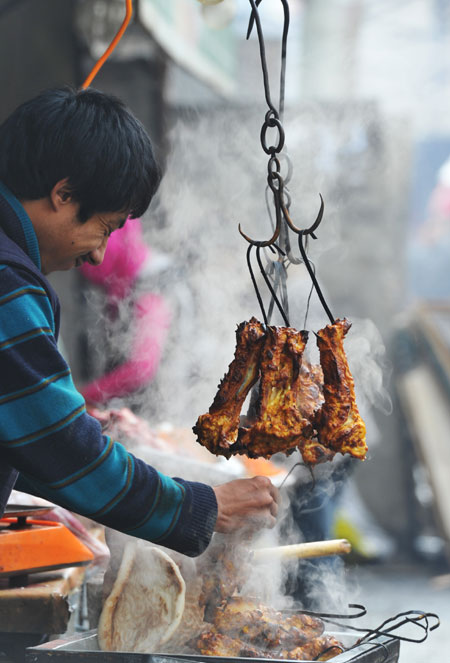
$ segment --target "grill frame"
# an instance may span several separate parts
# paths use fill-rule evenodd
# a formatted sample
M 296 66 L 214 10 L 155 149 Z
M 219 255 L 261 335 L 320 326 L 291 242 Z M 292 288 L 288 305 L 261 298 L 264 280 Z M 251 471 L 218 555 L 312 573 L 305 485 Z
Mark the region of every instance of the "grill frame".
M 287 663 L 285 659 L 252 658 L 244 657 L 226 657 L 204 656 L 200 654 L 149 654 L 126 652 L 107 652 L 98 650 L 96 629 L 80 634 L 64 637 L 27 649 L 25 659 L 26 663 Z M 381 636 L 373 639 L 369 644 L 360 645 L 349 651 L 345 651 L 331 659 L 332 663 L 397 663 L 399 658 L 400 640 L 394 637 Z M 344 645 L 351 646 L 355 640 L 355 636 L 348 633 L 336 632 L 327 632 L 342 641 Z M 289 663 L 315 663 L 310 661 L 298 660 Z

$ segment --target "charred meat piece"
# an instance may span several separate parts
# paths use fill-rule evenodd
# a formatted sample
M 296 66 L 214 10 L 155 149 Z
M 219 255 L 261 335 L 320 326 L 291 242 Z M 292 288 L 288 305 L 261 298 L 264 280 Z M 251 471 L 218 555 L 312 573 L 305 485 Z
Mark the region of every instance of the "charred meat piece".
M 319 442 L 324 446 L 342 454 L 348 453 L 355 457 L 364 460 L 367 450 L 365 438 L 366 432 L 365 425 L 359 414 L 356 404 L 353 378 L 350 372 L 343 345 L 344 337 L 352 325 L 346 319 L 338 320 L 332 324 L 328 325 L 317 333 L 317 341 L 324 378 L 323 392 L 325 399 L 316 421 Z
M 321 366 L 312 364 L 303 359 L 300 371 L 299 380 L 299 388 L 297 396 L 297 405 L 299 410 L 304 418 L 310 421 L 314 420 L 324 400 L 323 391 L 323 372 Z
M 245 641 L 266 649 L 289 649 L 298 647 L 324 632 L 324 626 L 321 620 L 305 615 L 297 615 L 290 617 L 286 617 L 280 612 L 246 597 L 235 596 L 230 598 L 221 605 L 217 607 L 213 615 L 213 622 L 217 631 Z
M 227 456 L 231 455 L 229 448 L 237 440 L 241 409 L 249 391 L 258 379 L 260 358 L 265 332 L 263 325 L 254 318 L 247 322 L 241 323 L 238 327 L 236 333 L 237 342 L 234 358 L 230 365 L 227 373 L 219 385 L 218 391 L 208 413 L 200 416 L 193 428 L 199 442 L 214 454 Z
M 323 462 L 332 460 L 336 452 L 322 444 L 318 440 L 316 436 L 303 439 L 298 446 L 300 453 L 305 464 L 310 465 L 316 465 Z
M 327 661 L 336 656 L 344 650 L 344 648 L 340 642 L 335 638 L 331 636 L 320 636 L 303 645 L 288 651 L 282 651 L 280 657 L 290 660 Z
M 260 364 L 261 375 L 258 400 L 256 406 L 256 420 L 248 427 L 239 428 L 238 444 L 249 457 L 269 457 L 278 452 L 288 452 L 296 447 L 304 436 L 308 437 L 311 430 L 311 424 L 301 413 L 297 404 L 301 387 L 301 370 L 302 356 L 308 336 L 306 331 L 298 331 L 289 327 L 276 327 L 272 326 L 268 328 L 261 355 Z
M 307 641 L 321 635 L 324 630 L 324 622 L 319 618 L 304 614 L 301 613 L 295 614 L 286 618 L 280 613 L 283 620 L 283 624 L 285 628 L 295 628 L 303 633 Z
M 207 550 L 199 560 L 197 568 L 202 577 L 202 589 L 200 597 L 200 604 L 205 607 L 205 621 L 211 621 L 213 612 L 217 606 L 241 588 L 250 573 L 250 560 L 249 553 L 242 540 L 243 535 L 240 531 L 238 540 L 237 535 L 229 534 L 222 539 L 215 536 Z
M 314 425 L 317 416 L 324 401 L 323 390 L 323 372 L 321 366 L 311 364 L 303 360 L 300 375 L 300 386 L 298 397 L 297 404 L 302 415 Z M 318 441 L 315 429 L 312 427 L 310 436 L 304 436 L 298 446 L 304 462 L 309 465 L 315 465 L 332 459 L 336 453 L 332 450 L 327 448 Z
M 367 450 L 365 439 L 365 426 L 359 414 L 355 400 L 354 383 L 343 347 L 344 337 L 351 325 L 346 319 L 338 320 L 316 333 L 320 356 L 320 367 L 301 361 L 309 333 L 288 327 L 265 327 L 254 318 L 238 326 L 235 356 L 219 388 L 209 412 L 199 417 L 193 429 L 199 442 L 215 454 L 229 457 L 233 454 L 244 454 L 251 458 L 269 457 L 278 452 L 290 453 L 298 447 L 305 463 L 311 466 L 332 459 L 337 452 L 347 453 L 364 460 Z M 260 376 L 258 391 L 246 417 L 241 416 L 240 412 L 248 393 Z
M 200 653 L 204 655 L 230 657 L 255 657 L 262 658 L 265 656 L 264 652 L 249 644 L 212 630 L 201 635 L 197 642 L 197 648 Z

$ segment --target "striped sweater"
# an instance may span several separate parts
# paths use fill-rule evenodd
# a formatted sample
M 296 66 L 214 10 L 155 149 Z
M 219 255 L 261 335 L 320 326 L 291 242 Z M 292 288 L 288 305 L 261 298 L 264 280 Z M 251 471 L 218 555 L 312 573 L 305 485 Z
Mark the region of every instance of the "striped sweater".
M 199 555 L 210 542 L 217 515 L 217 504 L 212 488 L 204 484 L 165 476 L 128 452 L 121 444 L 102 434 L 100 424 L 86 413 L 84 400 L 73 384 L 70 370 L 57 347 L 59 304 L 52 287 L 40 271 L 40 259 L 37 239 L 30 219 L 17 199 L 0 182 L 0 516 L 13 487 L 44 498 L 114 529 L 157 543 L 191 556 Z

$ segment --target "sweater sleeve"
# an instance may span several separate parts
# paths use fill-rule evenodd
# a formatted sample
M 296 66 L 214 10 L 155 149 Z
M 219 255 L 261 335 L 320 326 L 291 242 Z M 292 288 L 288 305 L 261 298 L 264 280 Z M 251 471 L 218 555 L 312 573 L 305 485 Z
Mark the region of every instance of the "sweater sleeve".
M 20 488 L 39 495 L 72 511 L 88 517 L 114 529 L 160 544 L 191 556 L 200 554 L 210 542 L 217 515 L 217 505 L 213 489 L 205 484 L 169 478 L 128 452 L 121 444 L 102 434 L 100 424 L 86 413 L 84 399 L 75 388 L 69 368 L 58 350 L 54 334 L 53 314 L 45 290 L 16 270 L 3 268 L 0 289 L 0 376 L 0 393 L 0 456 L 20 473 Z

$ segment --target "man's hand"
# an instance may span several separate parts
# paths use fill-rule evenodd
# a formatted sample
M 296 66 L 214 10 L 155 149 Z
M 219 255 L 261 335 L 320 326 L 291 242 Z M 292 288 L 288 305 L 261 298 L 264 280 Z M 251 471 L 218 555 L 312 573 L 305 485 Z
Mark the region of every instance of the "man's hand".
M 278 490 L 267 477 L 257 476 L 250 479 L 239 479 L 217 486 L 213 487 L 218 505 L 218 513 L 215 531 L 225 533 L 234 531 L 244 526 L 258 529 L 262 527 L 271 527 L 275 526 L 279 497 Z

